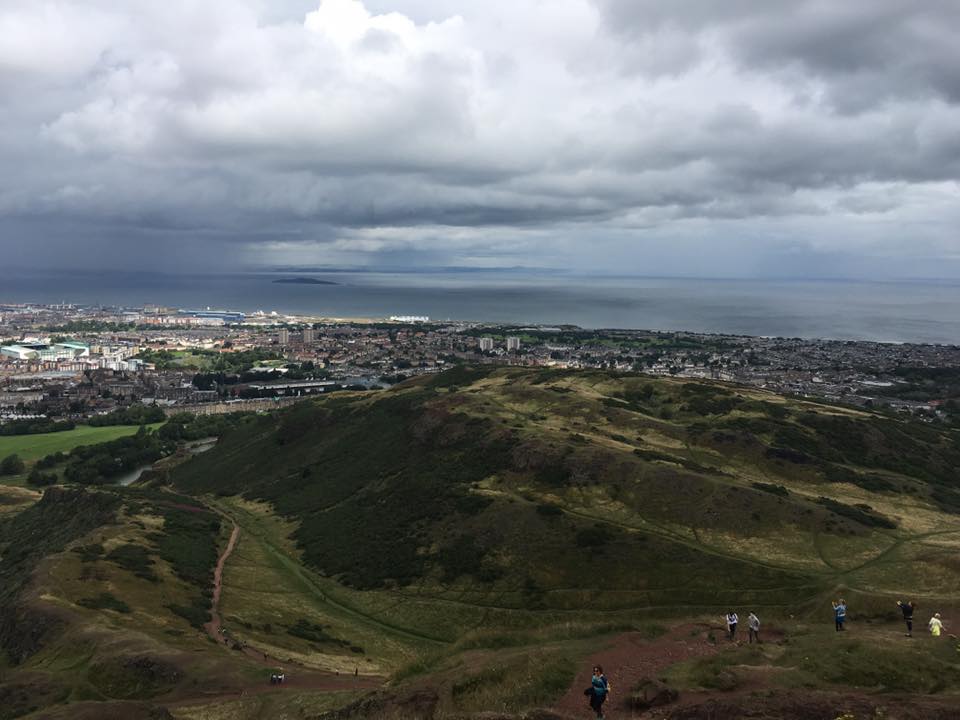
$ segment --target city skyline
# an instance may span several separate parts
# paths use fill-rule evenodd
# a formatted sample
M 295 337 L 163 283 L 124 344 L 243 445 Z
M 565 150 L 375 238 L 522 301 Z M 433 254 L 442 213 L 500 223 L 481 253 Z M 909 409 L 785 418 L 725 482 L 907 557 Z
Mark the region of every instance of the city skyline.
M 0 254 L 8 268 L 188 272 L 300 264 L 402 270 L 438 267 L 539 268 L 608 275 L 781 278 L 960 279 L 960 144 L 960 90 L 954 69 L 960 59 L 960 6 L 945 0 L 735 3 L 560 0 L 547 4 L 424 0 L 214 0 L 209 3 L 89 0 L 13 1 L 0 8 L 0 105 L 6 131 L 0 142 Z

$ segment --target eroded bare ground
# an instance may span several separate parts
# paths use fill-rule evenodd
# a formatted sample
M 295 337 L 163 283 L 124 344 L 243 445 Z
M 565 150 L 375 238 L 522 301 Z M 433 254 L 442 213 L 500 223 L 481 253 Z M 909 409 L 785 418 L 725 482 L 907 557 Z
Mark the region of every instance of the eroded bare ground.
M 674 689 L 678 669 L 700 661 L 716 661 L 721 674 L 730 672 L 748 646 L 728 642 L 706 623 L 690 623 L 677 626 L 654 640 L 636 631 L 613 636 L 599 649 L 581 658 L 578 673 L 564 696 L 550 707 L 533 709 L 523 713 L 449 711 L 442 699 L 449 690 L 438 677 L 427 677 L 400 688 L 370 694 L 338 710 L 317 715 L 323 720 L 353 720 L 363 718 L 438 720 L 566 720 L 593 717 L 582 691 L 589 685 L 590 669 L 596 664 L 604 665 L 613 690 L 604 712 L 607 718 L 630 718 L 634 720 L 832 720 L 846 716 L 845 720 L 956 720 L 960 704 L 955 696 L 925 697 L 913 694 L 839 688 L 788 688 L 777 681 L 777 673 L 790 671 L 790 667 L 766 666 L 736 666 L 737 680 L 730 689 Z M 783 627 L 769 627 L 764 630 L 764 645 L 776 655 L 790 645 L 791 639 Z M 456 671 L 464 678 L 478 669 L 468 656 Z

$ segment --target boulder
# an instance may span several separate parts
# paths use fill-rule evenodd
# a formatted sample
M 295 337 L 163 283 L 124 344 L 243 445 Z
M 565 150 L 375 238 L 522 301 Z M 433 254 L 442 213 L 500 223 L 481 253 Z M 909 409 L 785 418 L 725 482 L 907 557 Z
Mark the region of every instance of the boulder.
M 627 706 L 634 711 L 645 711 L 655 707 L 659 707 L 673 703 L 678 699 L 679 695 L 678 691 L 653 678 L 645 678 L 634 687 L 627 699 Z

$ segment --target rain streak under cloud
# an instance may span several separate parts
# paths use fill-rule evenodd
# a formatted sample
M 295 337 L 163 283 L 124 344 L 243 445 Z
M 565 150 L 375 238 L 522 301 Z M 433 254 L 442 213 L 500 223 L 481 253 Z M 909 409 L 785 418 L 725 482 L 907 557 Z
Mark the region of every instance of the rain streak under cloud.
M 952 0 L 728 0 L 526 0 L 366 0 L 162 0 L 9 0 L 0 5 L 0 255 L 14 266 L 203 269 L 301 263 L 411 267 L 431 265 L 522 266 L 657 274 L 779 276 L 960 277 L 960 4 Z

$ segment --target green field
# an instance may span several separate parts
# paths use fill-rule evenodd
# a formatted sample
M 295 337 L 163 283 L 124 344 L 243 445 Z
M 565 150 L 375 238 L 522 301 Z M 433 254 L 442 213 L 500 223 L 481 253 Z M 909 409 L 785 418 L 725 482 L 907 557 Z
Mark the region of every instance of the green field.
M 190 351 L 173 351 L 175 358 L 171 363 L 172 366 L 183 368 L 190 368 L 202 371 L 208 370 L 213 365 L 216 357 Z
M 117 426 L 95 427 L 81 425 L 72 430 L 53 433 L 13 436 L 0 436 L 0 458 L 16 453 L 26 462 L 31 462 L 58 451 L 67 452 L 78 446 L 98 444 L 134 434 L 139 430 L 138 426 Z M 147 427 L 154 429 L 162 424 L 154 424 Z

